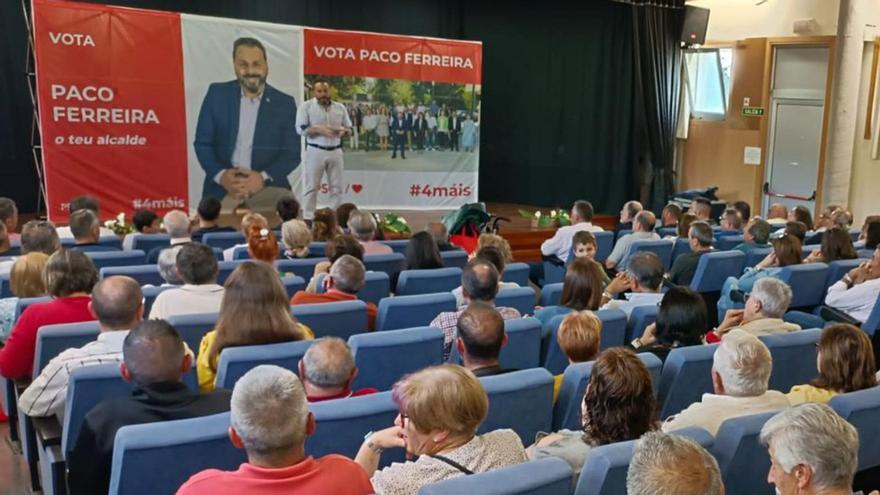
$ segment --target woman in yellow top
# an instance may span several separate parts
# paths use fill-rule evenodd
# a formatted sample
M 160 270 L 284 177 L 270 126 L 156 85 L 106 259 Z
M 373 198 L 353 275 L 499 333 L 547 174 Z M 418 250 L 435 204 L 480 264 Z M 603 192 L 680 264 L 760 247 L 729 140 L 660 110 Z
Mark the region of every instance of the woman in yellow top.
M 817 367 L 819 372 L 818 377 L 809 384 L 794 386 L 786 396 L 793 406 L 805 402 L 826 403 L 835 395 L 864 389 L 876 386 L 876 364 L 871 341 L 865 332 L 855 326 L 847 324 L 835 324 L 824 329 L 818 343 Z
M 557 331 L 556 339 L 560 349 L 569 360 L 569 364 L 581 363 L 594 360 L 599 353 L 600 337 L 602 324 L 600 319 L 588 310 L 571 312 L 563 319 Z M 554 403 L 558 396 L 564 374 L 554 376 Z
M 295 321 L 290 313 L 288 297 L 277 273 L 270 264 L 259 262 L 243 262 L 227 278 L 218 320 L 214 330 L 207 333 L 201 341 L 197 361 L 197 370 L 200 391 L 207 392 L 214 390 L 216 373 L 221 351 L 228 347 L 266 344 L 313 339 L 314 335 L 310 328 Z

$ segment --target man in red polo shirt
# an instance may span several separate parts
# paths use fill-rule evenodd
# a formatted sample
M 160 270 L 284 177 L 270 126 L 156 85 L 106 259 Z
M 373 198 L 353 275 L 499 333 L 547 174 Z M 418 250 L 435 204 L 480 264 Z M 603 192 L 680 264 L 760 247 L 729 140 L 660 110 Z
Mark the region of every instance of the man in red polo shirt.
M 337 337 L 327 337 L 321 339 L 309 348 L 299 363 L 299 372 L 309 403 L 372 394 L 378 391 L 374 388 L 366 388 L 352 391 L 352 383 L 358 372 L 350 347 L 345 341 Z
M 310 293 L 303 291 L 298 291 L 291 300 L 291 305 L 335 302 L 356 300 L 358 291 L 362 289 L 365 283 L 365 268 L 361 261 L 350 255 L 344 255 L 333 263 L 328 274 L 323 280 L 325 292 L 320 294 Z M 369 330 L 374 330 L 377 311 L 376 305 L 372 303 L 367 303 L 368 326 Z

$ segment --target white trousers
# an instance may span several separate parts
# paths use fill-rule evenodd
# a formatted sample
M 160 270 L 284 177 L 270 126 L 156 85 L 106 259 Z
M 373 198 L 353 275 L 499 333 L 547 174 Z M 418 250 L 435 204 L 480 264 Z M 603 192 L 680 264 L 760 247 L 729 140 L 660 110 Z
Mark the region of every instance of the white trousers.
M 303 199 L 304 219 L 313 219 L 322 177 L 326 172 L 331 206 L 334 210 L 341 202 L 343 187 L 343 179 L 344 165 L 342 149 L 328 150 L 307 146 L 304 161 L 305 166 L 303 180 Z

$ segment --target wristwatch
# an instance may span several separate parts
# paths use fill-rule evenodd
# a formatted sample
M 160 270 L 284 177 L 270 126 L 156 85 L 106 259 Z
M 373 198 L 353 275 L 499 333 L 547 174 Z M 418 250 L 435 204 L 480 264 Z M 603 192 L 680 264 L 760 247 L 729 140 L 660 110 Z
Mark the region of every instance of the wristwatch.
M 639 336 L 639 338 L 636 338 L 630 343 L 631 345 L 634 349 L 638 349 L 643 346 Z

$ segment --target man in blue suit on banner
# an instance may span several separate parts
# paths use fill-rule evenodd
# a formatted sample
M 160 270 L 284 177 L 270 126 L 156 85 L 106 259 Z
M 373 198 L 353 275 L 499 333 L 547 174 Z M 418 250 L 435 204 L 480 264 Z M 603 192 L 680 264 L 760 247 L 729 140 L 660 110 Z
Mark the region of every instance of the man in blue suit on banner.
M 196 130 L 194 146 L 199 161 L 206 174 L 203 187 L 203 196 L 212 196 L 221 199 L 224 212 L 242 207 L 254 210 L 273 210 L 278 199 L 291 194 L 291 187 L 287 177 L 300 162 L 300 139 L 294 127 L 297 109 L 294 98 L 267 84 L 268 66 L 265 49 L 258 39 L 243 37 L 235 41 L 233 47 L 233 60 L 236 80 L 211 84 L 201 106 Z

